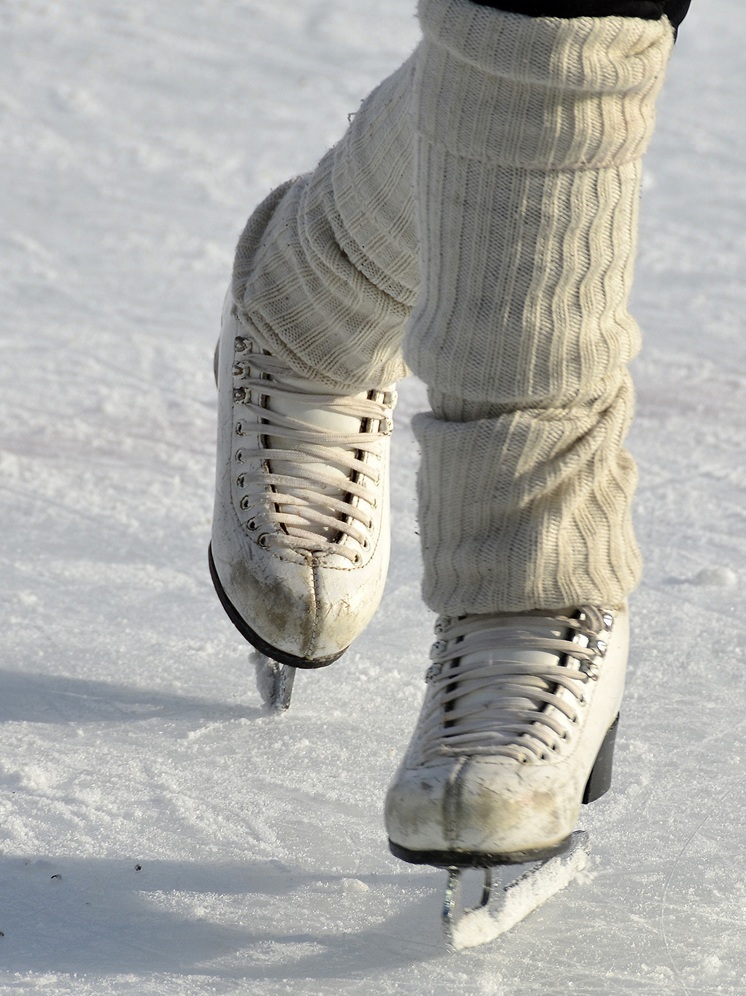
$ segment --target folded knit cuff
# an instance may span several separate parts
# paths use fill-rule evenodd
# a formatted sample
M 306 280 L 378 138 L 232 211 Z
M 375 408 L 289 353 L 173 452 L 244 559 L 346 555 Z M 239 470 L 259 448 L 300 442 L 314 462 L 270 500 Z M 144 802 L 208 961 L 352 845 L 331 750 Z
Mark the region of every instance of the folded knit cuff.
M 420 528 L 424 564 L 423 597 L 433 611 L 448 615 L 518 611 L 586 604 L 619 604 L 639 582 L 641 562 L 631 523 L 630 506 L 636 480 L 635 462 L 621 446 L 632 416 L 633 394 L 629 377 L 625 373 L 608 392 L 593 404 L 562 412 L 526 411 L 468 423 L 443 422 L 428 413 L 417 414 L 412 424 L 423 454 L 419 476 Z
M 415 125 L 422 136 L 445 146 L 455 154 L 499 164 L 545 169 L 592 167 L 625 162 L 640 156 L 647 146 L 654 126 L 654 106 L 673 43 L 673 31 L 667 19 L 655 21 L 615 16 L 600 18 L 532 18 L 474 4 L 467 0 L 419 0 L 419 16 L 426 43 L 419 70 L 421 96 Z

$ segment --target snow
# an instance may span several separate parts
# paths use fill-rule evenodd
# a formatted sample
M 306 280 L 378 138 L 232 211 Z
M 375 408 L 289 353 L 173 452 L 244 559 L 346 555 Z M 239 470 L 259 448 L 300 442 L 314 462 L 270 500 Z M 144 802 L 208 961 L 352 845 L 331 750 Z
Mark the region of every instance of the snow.
M 0 988 L 7 993 L 498 994 L 739 994 L 746 991 L 746 721 L 743 708 L 746 655 L 746 403 L 744 139 L 746 12 L 728 0 L 695 3 L 682 29 L 648 156 L 635 304 L 647 344 L 635 367 L 640 412 L 630 440 L 642 472 L 636 520 L 647 560 L 646 580 L 634 598 L 632 663 L 612 792 L 582 815 L 593 845 L 592 877 L 569 887 L 494 944 L 448 955 L 438 932 L 445 873 L 402 865 L 387 853 L 381 802 L 418 710 L 432 622 L 420 603 L 410 416 L 426 402 L 419 384 L 403 384 L 395 446 L 395 555 L 383 607 L 370 628 L 338 665 L 298 677 L 291 712 L 279 718 L 263 713 L 244 646 L 213 596 L 205 561 L 211 514 L 215 409 L 211 357 L 233 246 L 250 208 L 274 185 L 314 164 L 367 92 L 417 43 L 413 4 L 394 0 L 185 0 L 65 0 L 10 0 L 0 5 L 0 315 L 0 633 Z

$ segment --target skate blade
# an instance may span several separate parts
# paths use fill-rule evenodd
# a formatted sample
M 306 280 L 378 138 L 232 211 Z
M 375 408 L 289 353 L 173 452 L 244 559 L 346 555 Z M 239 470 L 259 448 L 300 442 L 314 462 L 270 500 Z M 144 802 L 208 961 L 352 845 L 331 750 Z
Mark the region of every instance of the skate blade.
M 255 667 L 256 684 L 263 702 L 272 712 L 279 713 L 286 712 L 290 705 L 294 680 L 297 668 L 291 666 L 278 663 L 255 649 L 250 656 L 250 661 Z
M 484 869 L 484 882 L 481 900 L 477 906 L 464 910 L 461 901 L 463 868 L 450 867 L 442 914 L 443 932 L 448 949 L 455 951 L 488 943 L 509 930 L 570 883 L 587 864 L 590 852 L 589 834 L 581 830 L 572 834 L 569 847 L 559 855 L 527 866 L 500 866 Z M 509 874 L 509 869 L 527 868 L 506 884 L 500 881 L 496 889 L 493 878 Z

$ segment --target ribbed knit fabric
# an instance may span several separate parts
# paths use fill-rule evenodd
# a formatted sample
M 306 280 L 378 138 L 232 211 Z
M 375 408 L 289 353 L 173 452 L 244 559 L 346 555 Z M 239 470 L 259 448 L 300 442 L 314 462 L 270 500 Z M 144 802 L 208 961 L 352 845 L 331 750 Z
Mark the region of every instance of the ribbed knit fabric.
M 414 55 L 365 100 L 340 143 L 327 153 L 314 171 L 279 188 L 253 213 L 239 241 L 233 275 L 233 293 L 241 318 L 261 345 L 290 364 L 298 374 L 326 384 L 345 394 L 392 384 L 406 373 L 401 356 L 402 336 L 419 288 L 419 262 L 413 195 L 411 84 L 415 61 Z
M 474 5 L 465 0 L 420 0 L 419 12 L 424 34 L 414 84 L 416 191 L 422 251 L 422 287 L 403 346 L 407 363 L 428 386 L 432 412 L 418 417 L 414 425 L 423 452 L 419 486 L 425 601 L 436 611 L 450 615 L 622 602 L 639 578 L 640 560 L 629 517 L 636 469 L 622 445 L 632 412 L 632 391 L 625 365 L 638 349 L 639 331 L 627 310 L 635 253 L 641 157 L 652 135 L 655 103 L 674 38 L 669 22 L 622 18 L 534 19 Z

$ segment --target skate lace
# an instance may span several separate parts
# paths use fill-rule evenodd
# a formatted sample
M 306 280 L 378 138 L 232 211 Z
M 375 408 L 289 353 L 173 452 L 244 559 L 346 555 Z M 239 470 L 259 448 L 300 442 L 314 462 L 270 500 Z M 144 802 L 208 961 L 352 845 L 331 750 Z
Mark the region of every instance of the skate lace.
M 359 431 L 352 433 L 331 432 L 303 420 L 270 409 L 273 399 L 305 401 L 308 396 L 294 385 L 282 382 L 290 374 L 285 364 L 269 354 L 251 352 L 249 370 L 239 363 L 233 374 L 240 376 L 240 386 L 234 389 L 234 401 L 242 404 L 246 413 L 258 421 L 239 419 L 236 431 L 241 436 L 255 437 L 255 442 L 243 444 L 236 455 L 239 463 L 254 457 L 262 461 L 260 472 L 241 474 L 246 493 L 242 506 L 255 509 L 248 528 L 258 531 L 259 542 L 266 547 L 275 546 L 305 552 L 338 554 L 353 562 L 360 562 L 360 547 L 366 548 L 372 523 L 369 509 L 377 507 L 381 472 L 381 462 L 365 458 L 380 453 L 380 444 L 392 431 L 391 411 L 396 397 L 392 391 L 369 391 L 366 397 L 313 393 L 313 407 L 317 412 L 351 417 L 359 421 Z M 271 465 L 274 460 L 301 466 L 303 475 L 276 472 Z M 346 536 L 354 541 L 354 545 L 340 543 Z M 265 498 L 271 493 L 271 505 Z
M 595 679 L 607 645 L 598 636 L 613 625 L 613 614 L 597 607 L 586 606 L 571 615 L 548 615 L 541 612 L 498 616 L 473 616 L 457 619 L 439 618 L 431 658 L 433 662 L 425 678 L 431 687 L 421 726 L 425 757 L 491 755 L 508 757 L 523 762 L 546 759 L 571 737 L 585 699 L 586 684 Z

